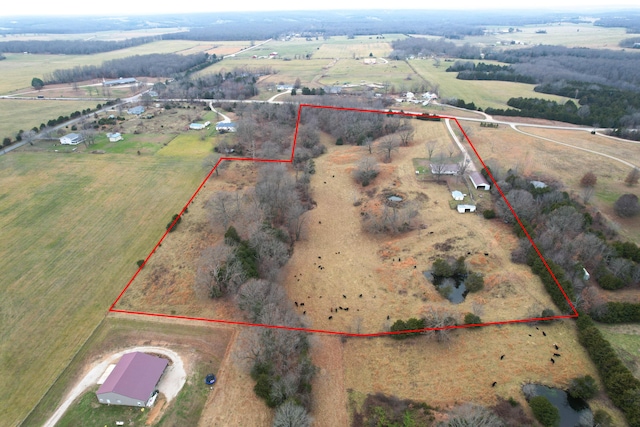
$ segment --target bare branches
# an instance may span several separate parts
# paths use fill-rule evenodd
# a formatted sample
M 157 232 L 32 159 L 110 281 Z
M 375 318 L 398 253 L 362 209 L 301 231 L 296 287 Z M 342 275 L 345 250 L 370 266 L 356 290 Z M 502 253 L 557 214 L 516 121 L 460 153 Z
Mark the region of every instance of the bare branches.
M 388 135 L 383 137 L 378 144 L 378 151 L 385 155 L 385 161 L 390 163 L 391 159 L 391 153 L 398 150 L 399 144 L 397 139 L 395 135 Z

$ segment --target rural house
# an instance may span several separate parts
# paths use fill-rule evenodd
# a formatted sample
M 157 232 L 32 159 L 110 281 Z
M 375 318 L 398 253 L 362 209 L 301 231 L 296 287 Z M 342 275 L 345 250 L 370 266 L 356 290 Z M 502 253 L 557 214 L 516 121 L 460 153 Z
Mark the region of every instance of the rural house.
M 124 354 L 105 381 L 96 392 L 99 402 L 104 404 L 115 405 L 135 406 L 139 407 L 148 406 L 158 383 L 169 363 L 166 359 L 139 352 Z
M 236 124 L 232 122 L 218 122 L 216 125 L 215 129 L 220 132 L 235 132 L 236 130 Z
M 431 163 L 430 166 L 432 174 L 437 175 L 458 175 L 460 167 L 457 163 L 449 164 L 435 164 Z
M 77 145 L 83 142 L 84 140 L 83 136 L 81 134 L 71 133 L 60 138 L 60 143 L 63 145 Z
M 472 172 L 468 175 L 473 185 L 476 189 L 479 189 L 490 190 L 490 185 L 483 175 L 478 172 Z

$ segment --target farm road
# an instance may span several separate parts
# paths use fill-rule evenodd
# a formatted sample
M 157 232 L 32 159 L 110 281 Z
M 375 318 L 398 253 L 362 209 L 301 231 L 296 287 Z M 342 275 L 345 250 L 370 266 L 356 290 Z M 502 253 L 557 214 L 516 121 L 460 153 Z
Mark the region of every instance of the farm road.
M 111 355 L 92 367 L 82 380 L 71 390 L 63 402 L 44 425 L 44 427 L 54 427 L 74 401 L 87 389 L 96 384 L 109 365 L 114 363 L 126 353 L 138 351 L 141 352 L 161 354 L 171 359 L 172 363 L 166 370 L 157 388 L 164 394 L 168 402 L 174 399 L 186 381 L 186 373 L 182 359 L 178 354 L 171 350 L 165 348 L 148 346 L 130 348 Z

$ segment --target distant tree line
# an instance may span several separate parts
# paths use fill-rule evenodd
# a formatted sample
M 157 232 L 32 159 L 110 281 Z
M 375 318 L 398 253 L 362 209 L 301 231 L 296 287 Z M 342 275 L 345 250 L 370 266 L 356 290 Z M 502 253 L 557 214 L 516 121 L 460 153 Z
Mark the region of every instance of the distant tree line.
M 189 55 L 169 54 L 158 54 L 138 55 L 106 61 L 101 66 L 77 66 L 71 69 L 56 70 L 44 76 L 45 83 L 49 84 L 77 82 L 86 80 L 102 78 L 114 79 L 124 76 L 169 77 L 185 72 L 193 68 L 216 61 L 218 59 L 205 53 Z
M 619 46 L 625 48 L 633 48 L 636 44 L 640 43 L 640 37 L 630 37 L 632 38 L 627 38 L 620 41 Z
M 493 80 L 519 82 L 532 84 L 537 82 L 535 78 L 516 73 L 509 65 L 503 66 L 485 63 L 481 62 L 477 64 L 471 61 L 456 61 L 453 65 L 446 69 L 447 72 L 458 72 L 457 78 L 463 80 Z
M 0 42 L 0 52 L 13 53 L 20 53 L 27 52 L 31 54 L 54 54 L 77 55 L 85 55 L 106 52 L 123 49 L 150 43 L 161 39 L 161 37 L 143 37 L 133 38 L 117 41 L 89 40 L 34 40 L 14 41 Z
M 461 46 L 454 43 L 443 38 L 436 40 L 424 38 L 410 37 L 403 40 L 397 40 L 392 42 L 393 50 L 389 57 L 399 60 L 403 60 L 408 57 L 413 56 L 417 57 L 444 56 L 466 59 L 480 59 L 482 51 L 480 47 L 466 43 Z
M 511 64 L 515 72 L 532 77 L 539 83 L 554 83 L 560 81 L 575 81 L 600 84 L 628 90 L 640 90 L 640 56 L 635 52 L 620 51 L 605 49 L 571 48 L 560 46 L 541 45 L 529 48 L 487 52 L 485 58 Z
M 626 28 L 627 33 L 640 33 L 640 14 L 635 13 L 627 11 L 623 14 L 613 14 L 613 16 L 607 16 L 597 19 L 594 23 L 595 26 L 608 27 L 619 27 Z

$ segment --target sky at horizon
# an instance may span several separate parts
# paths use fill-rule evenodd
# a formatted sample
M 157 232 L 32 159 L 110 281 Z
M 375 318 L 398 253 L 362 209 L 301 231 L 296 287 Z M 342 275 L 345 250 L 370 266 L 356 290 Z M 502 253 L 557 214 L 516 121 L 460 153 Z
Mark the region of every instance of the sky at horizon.
M 238 2 L 212 2 L 208 0 L 192 0 L 186 3 L 174 2 L 133 2 L 125 4 L 115 3 L 97 3 L 84 0 L 59 0 L 55 2 L 38 0 L 34 2 L 7 1 L 0 10 L 0 16 L 6 17 L 17 16 L 42 16 L 53 15 L 57 16 L 72 15 L 114 16 L 192 13 L 282 11 L 309 10 L 368 10 L 375 9 L 382 10 L 389 9 L 390 1 L 374 0 L 352 0 L 348 2 L 341 0 L 325 0 L 321 2 L 297 2 L 292 6 L 291 0 L 282 0 Z M 513 2 L 505 4 L 504 0 L 456 0 L 448 2 L 425 2 L 425 0 L 407 0 L 393 5 L 393 9 L 448 10 L 468 11 L 477 10 L 533 10 L 538 12 L 551 11 L 573 11 L 578 12 L 615 10 L 620 9 L 640 9 L 638 0 L 615 0 L 613 4 L 598 0 L 566 0 L 560 3 L 556 0 L 538 0 L 531 2 Z

